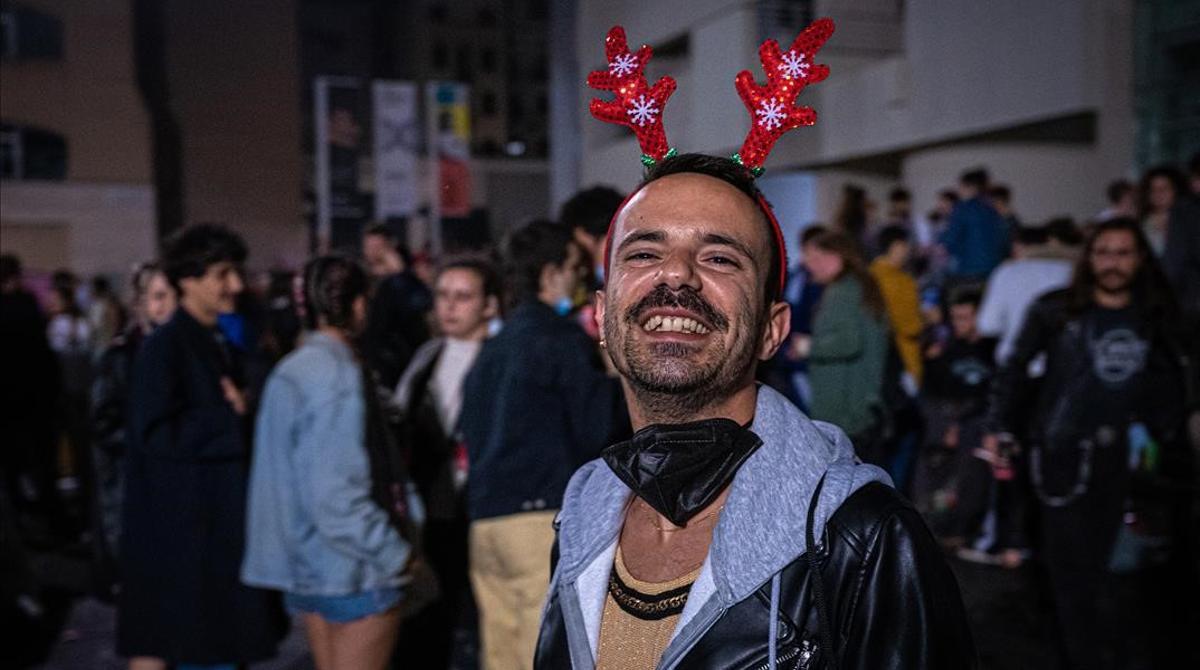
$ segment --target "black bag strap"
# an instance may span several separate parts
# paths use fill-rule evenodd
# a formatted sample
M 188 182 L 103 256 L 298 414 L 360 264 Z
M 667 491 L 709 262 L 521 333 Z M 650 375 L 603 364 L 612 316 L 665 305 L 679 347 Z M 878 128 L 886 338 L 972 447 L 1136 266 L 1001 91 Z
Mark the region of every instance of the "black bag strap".
M 823 474 L 816 486 L 808 508 L 806 528 L 806 549 L 818 615 L 819 629 L 822 645 L 827 651 L 827 668 L 840 668 L 840 662 L 829 614 L 828 604 L 825 595 L 825 587 L 821 573 L 817 555 L 817 548 L 814 538 L 813 529 L 815 517 L 815 512 L 825 479 Z

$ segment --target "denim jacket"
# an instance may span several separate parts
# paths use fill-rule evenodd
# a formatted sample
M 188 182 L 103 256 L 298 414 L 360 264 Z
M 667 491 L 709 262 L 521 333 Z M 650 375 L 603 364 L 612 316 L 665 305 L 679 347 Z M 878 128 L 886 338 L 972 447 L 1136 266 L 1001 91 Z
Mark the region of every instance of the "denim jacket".
M 240 575 L 246 584 L 306 595 L 344 595 L 398 585 L 411 550 L 370 495 L 370 467 L 364 443 L 365 406 L 359 364 L 349 346 L 321 333 L 310 333 L 300 348 L 280 362 L 268 379 L 257 421 L 247 517 L 246 551 Z

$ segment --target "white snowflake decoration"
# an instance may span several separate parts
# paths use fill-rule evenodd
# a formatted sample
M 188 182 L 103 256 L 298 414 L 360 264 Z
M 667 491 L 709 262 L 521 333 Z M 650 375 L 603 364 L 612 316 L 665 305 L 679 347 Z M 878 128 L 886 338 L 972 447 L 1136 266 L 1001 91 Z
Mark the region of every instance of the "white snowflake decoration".
M 652 99 L 647 99 L 645 95 L 641 95 L 636 99 L 630 101 L 627 113 L 631 121 L 641 126 L 655 122 L 655 117 L 659 112 Z
M 759 119 L 759 124 L 768 130 L 779 128 L 783 125 L 783 121 L 787 118 L 787 114 L 782 103 L 775 99 L 771 99 L 762 104 L 755 112 Z
M 790 50 L 782 55 L 782 61 L 779 68 L 788 78 L 801 78 L 807 76 L 811 64 L 807 62 L 805 53 L 799 53 L 794 50 Z
M 636 57 L 631 54 L 620 54 L 615 57 L 613 61 L 609 64 L 609 72 L 615 76 L 619 77 L 623 77 L 628 75 L 636 69 L 637 63 Z

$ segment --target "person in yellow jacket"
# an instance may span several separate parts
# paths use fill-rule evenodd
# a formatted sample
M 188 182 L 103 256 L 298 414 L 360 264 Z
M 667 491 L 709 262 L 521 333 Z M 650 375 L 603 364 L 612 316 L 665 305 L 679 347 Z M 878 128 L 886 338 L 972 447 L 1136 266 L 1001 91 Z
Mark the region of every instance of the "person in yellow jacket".
M 904 269 L 910 258 L 912 247 L 909 234 L 902 226 L 894 225 L 882 229 L 878 238 L 878 247 L 882 253 L 871 264 L 869 270 L 882 292 L 894 340 L 906 373 L 910 376 L 913 384 L 919 387 L 922 375 L 922 358 L 919 343 L 923 325 L 918 287 L 915 278 Z

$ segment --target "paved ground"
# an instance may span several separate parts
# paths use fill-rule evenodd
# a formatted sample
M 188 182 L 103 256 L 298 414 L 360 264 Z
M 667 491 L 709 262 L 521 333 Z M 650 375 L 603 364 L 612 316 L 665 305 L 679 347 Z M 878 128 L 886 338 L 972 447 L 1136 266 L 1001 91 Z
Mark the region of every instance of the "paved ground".
M 1053 657 L 1032 572 L 1029 568 L 1011 571 L 991 566 L 981 566 L 954 560 L 952 565 L 958 578 L 971 621 L 983 668 L 990 670 L 1037 670 L 1053 668 Z M 75 595 L 86 582 L 86 567 L 80 560 L 51 555 L 35 556 L 34 570 L 47 586 L 45 624 L 19 639 L 41 650 L 31 649 L 19 666 L 45 670 L 123 670 L 124 665 L 114 652 L 115 612 L 112 606 L 93 598 Z M 251 670 L 310 670 L 313 666 L 301 634 L 294 625 L 292 632 L 281 647 L 280 655 L 272 661 L 254 665 Z

